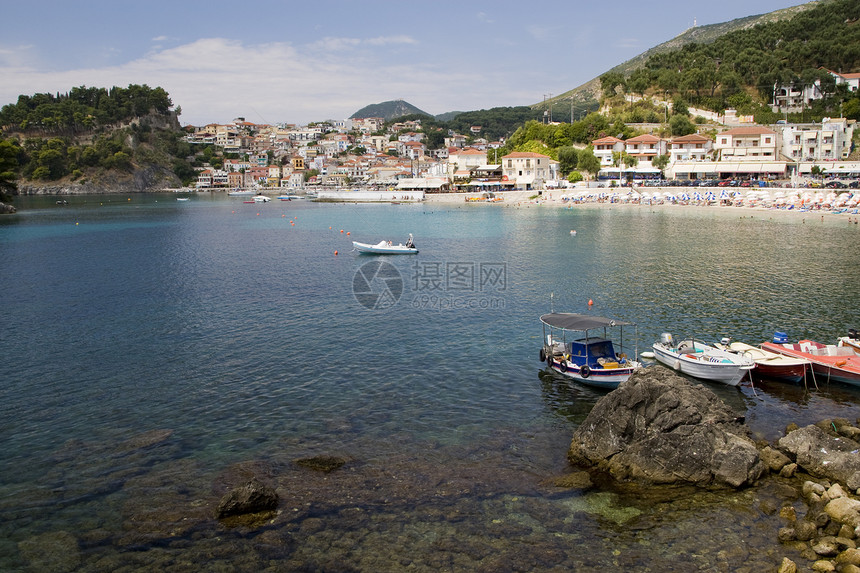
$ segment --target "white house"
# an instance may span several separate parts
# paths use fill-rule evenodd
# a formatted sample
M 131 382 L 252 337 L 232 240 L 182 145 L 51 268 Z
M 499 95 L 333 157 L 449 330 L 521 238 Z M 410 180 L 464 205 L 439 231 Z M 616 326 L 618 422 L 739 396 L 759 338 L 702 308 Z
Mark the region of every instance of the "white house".
M 471 170 L 478 167 L 487 165 L 487 153 L 473 148 L 455 149 L 448 152 L 448 177 L 451 181 L 455 178 L 468 178 Z
M 682 161 L 705 161 L 713 148 L 713 143 L 710 139 L 699 134 L 692 134 L 673 138 L 669 142 L 668 150 L 671 163 Z
M 594 149 L 593 153 L 600 161 L 601 166 L 613 166 L 613 152 L 623 152 L 625 149 L 625 142 L 618 138 L 612 136 L 608 136 L 592 141 L 591 143 Z
M 781 128 L 782 155 L 795 161 L 833 161 L 847 159 L 850 153 L 855 121 L 842 118 L 823 118 L 822 124 L 797 124 L 787 125 Z
M 515 187 L 521 189 L 543 189 L 547 180 L 554 180 L 558 178 L 558 162 L 545 155 L 531 152 L 515 152 L 502 157 L 502 178 L 504 182 L 514 182 Z
M 777 133 L 767 128 L 759 126 L 745 126 L 731 129 L 717 134 L 714 148 L 720 161 L 774 161 L 777 157 Z

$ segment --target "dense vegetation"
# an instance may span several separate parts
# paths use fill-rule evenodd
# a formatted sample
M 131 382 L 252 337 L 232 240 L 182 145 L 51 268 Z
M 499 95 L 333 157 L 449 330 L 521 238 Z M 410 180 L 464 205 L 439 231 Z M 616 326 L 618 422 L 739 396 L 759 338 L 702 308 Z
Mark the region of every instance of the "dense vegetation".
M 4 105 L 0 111 L 0 125 L 6 131 L 29 131 L 44 129 L 56 133 L 72 134 L 126 122 L 131 119 L 152 113 L 167 114 L 172 104 L 167 92 L 160 87 L 152 88 L 145 85 L 130 85 L 126 88 L 114 87 L 110 89 L 80 86 L 64 94 L 36 94 L 32 96 L 20 95 L 16 104 Z
M 159 87 L 151 88 L 145 85 L 130 85 L 126 88 L 96 88 L 78 87 L 65 94 L 36 94 L 32 96 L 19 96 L 17 103 L 4 106 L 0 111 L 3 136 L 0 140 L 0 188 L 10 192 L 19 176 L 33 180 L 53 181 L 69 176 L 75 180 L 108 170 L 131 171 L 135 165 L 160 165 L 172 170 L 184 184 L 191 182 L 196 175 L 192 165 L 185 159 L 195 153 L 186 141 L 171 110 L 172 103 L 166 91 Z
M 469 135 L 472 126 L 481 126 L 481 131 L 477 136 L 491 141 L 495 141 L 508 137 L 519 127 L 529 120 L 539 120 L 542 116 L 542 112 L 525 106 L 518 107 L 500 107 L 483 110 L 457 113 L 454 117 L 446 121 L 420 114 L 414 114 L 398 117 L 394 121 L 420 120 L 426 136 L 425 142 L 429 149 L 438 149 L 444 145 L 444 138 L 448 136 L 448 132 Z
M 860 99 L 856 93 L 849 93 L 844 85 L 838 86 L 827 70 L 847 72 L 860 69 L 860 4 L 855 0 L 831 0 L 794 16 L 790 19 L 758 25 L 750 29 L 736 31 L 722 36 L 710 43 L 692 43 L 677 50 L 652 55 L 643 67 L 626 76 L 616 72 L 610 72 L 601 76 L 601 87 L 605 97 L 612 97 L 620 92 L 681 99 L 697 107 L 719 111 L 729 108 L 737 109 L 741 114 L 754 114 L 758 123 L 771 123 L 779 118 L 765 105 L 772 100 L 775 84 L 799 86 L 809 85 L 818 80 L 826 97 L 800 116 L 791 118 L 800 121 L 819 118 L 824 115 L 839 115 L 840 111 L 848 118 L 860 119 Z

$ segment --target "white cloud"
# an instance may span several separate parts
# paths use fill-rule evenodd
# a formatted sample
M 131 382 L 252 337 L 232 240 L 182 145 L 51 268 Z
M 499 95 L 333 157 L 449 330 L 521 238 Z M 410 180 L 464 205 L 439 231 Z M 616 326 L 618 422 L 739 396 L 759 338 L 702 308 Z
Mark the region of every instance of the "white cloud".
M 455 110 L 469 110 L 505 105 L 525 105 L 540 98 L 530 86 L 544 81 L 539 77 L 517 77 L 514 82 L 504 70 L 484 70 L 478 81 L 470 71 L 443 63 L 385 60 L 391 50 L 384 50 L 377 54 L 372 50 L 339 50 L 351 42 L 343 38 L 326 42 L 327 49 L 320 48 L 320 42 L 302 48 L 286 42 L 251 44 L 219 38 L 209 38 L 151 53 L 118 66 L 51 72 L 32 66 L 9 66 L 9 60 L 1 60 L 0 105 L 16 101 L 19 94 L 63 92 L 80 85 L 104 87 L 144 84 L 164 87 L 174 104 L 182 108 L 181 122 L 199 125 L 243 116 L 258 123 L 299 122 L 346 117 L 368 104 L 401 98 L 432 114 Z M 407 36 L 391 36 L 384 39 L 358 40 L 358 45 L 411 44 L 415 41 Z

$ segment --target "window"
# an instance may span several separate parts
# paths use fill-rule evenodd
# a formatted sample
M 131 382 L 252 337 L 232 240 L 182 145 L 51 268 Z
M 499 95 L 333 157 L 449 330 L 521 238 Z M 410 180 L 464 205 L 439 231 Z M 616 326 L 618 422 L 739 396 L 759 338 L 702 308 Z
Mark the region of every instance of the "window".
M 721 144 L 723 145 L 727 145 L 727 138 L 721 138 Z

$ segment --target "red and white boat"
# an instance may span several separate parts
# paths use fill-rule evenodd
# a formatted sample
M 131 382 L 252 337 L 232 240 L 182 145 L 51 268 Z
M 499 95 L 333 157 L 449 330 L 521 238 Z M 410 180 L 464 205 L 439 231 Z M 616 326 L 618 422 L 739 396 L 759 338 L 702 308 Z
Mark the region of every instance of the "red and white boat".
M 740 342 L 730 342 L 724 340 L 719 344 L 714 345 L 718 348 L 737 353 L 752 359 L 755 365 L 750 373 L 751 379 L 753 375 L 764 378 L 783 380 L 795 383 L 805 380 L 807 369 L 810 364 L 810 360 L 769 351 Z
M 860 386 L 860 355 L 850 347 L 846 346 L 828 345 L 809 340 L 801 340 L 796 343 L 785 343 L 765 342 L 761 344 L 762 349 L 793 357 L 809 360 L 816 381 L 837 381 L 853 385 Z

